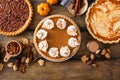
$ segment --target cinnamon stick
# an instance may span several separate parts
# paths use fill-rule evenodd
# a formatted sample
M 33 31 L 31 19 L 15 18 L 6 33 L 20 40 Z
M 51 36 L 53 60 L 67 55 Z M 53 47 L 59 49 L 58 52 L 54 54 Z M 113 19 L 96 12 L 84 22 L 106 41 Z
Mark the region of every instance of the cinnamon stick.
M 80 0 L 76 0 L 75 7 L 74 14 L 75 18 L 78 12 L 79 12 L 80 6 Z

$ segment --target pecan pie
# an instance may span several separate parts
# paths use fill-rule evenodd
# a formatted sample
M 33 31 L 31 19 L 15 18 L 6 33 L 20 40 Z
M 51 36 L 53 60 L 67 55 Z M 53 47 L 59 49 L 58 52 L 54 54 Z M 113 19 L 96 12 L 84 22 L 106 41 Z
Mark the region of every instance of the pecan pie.
M 31 21 L 32 13 L 33 15 L 32 7 L 29 1 L 30 0 L 0 0 L 0 34 L 7 35 L 7 36 L 11 36 L 19 34 L 23 32 L 28 26 Z
M 80 32 L 78 27 L 75 23 L 74 21 L 73 21 L 69 18 L 65 16 L 61 15 L 54 15 L 47 17 L 40 22 L 37 26 L 34 33 L 34 43 L 36 48 L 40 55 L 47 59 L 48 60 L 56 62 L 59 62 L 67 60 L 73 56 L 77 51 L 79 48 L 81 40 L 81 37 Z
M 108 44 L 115 43 L 119 42 L 120 38 L 120 0 L 96 0 L 95 4 L 94 2 L 93 4 L 88 10 L 86 19 L 87 27 L 88 30 L 93 37 L 98 40 L 104 43 L 110 43 Z

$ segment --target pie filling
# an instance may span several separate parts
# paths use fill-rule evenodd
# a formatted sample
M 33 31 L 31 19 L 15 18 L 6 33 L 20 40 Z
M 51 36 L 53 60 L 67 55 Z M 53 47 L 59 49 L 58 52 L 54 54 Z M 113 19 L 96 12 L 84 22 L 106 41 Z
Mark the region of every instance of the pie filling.
M 98 37 L 103 39 L 106 40 L 115 40 L 119 38 L 120 36 L 120 0 L 98 0 L 97 4 L 94 4 L 92 8 L 90 10 L 87 21 L 88 21 L 88 26 L 92 33 Z
M 0 0 L 0 30 L 7 32 L 12 32 L 16 31 L 22 27 L 26 22 L 29 16 L 29 7 L 27 3 L 27 2 L 24 1 L 26 0 Z

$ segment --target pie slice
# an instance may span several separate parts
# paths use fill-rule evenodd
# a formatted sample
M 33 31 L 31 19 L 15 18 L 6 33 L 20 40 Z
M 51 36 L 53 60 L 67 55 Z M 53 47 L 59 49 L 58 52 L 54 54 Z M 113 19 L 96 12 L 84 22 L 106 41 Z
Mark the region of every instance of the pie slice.
M 75 23 L 74 21 L 67 17 L 62 15 L 51 15 L 53 16 L 49 16 L 45 18 L 41 21 L 40 22 L 37 26 L 34 32 L 34 42 L 36 49 L 40 55 L 50 61 L 57 62 L 59 62 L 67 60 L 73 56 L 78 50 L 81 42 L 81 38 L 80 31 L 78 27 Z
M 17 35 L 21 33 L 27 28 L 30 23 L 32 19 L 32 16 L 33 12 L 31 4 L 29 0 L 0 0 L 0 34 L 2 34 L 8 36 L 12 36 Z
M 93 37 L 99 41 L 104 42 L 102 43 L 107 43 L 112 44 L 110 43 L 115 43 L 119 42 L 120 38 L 120 0 L 96 0 L 96 2 L 92 4 L 92 5 L 88 10 L 86 19 L 87 27 L 87 28 L 89 32 Z

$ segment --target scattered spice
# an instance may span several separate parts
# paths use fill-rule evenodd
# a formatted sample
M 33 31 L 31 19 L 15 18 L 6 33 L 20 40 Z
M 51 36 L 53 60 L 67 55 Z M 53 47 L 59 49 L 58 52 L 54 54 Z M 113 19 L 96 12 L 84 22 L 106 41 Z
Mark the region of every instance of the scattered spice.
M 88 54 L 86 54 L 81 57 L 81 61 L 83 61 L 85 63 L 94 67 L 98 67 L 97 66 L 95 62 L 96 58 L 98 60 L 102 60 L 106 58 L 106 59 L 110 59 L 111 58 L 111 54 L 110 56 L 111 50 L 109 48 L 105 49 L 107 48 L 100 49 L 100 48 L 99 44 L 95 41 L 90 41 L 87 45 L 88 50 L 92 53 Z
M 21 73 L 25 73 L 26 71 L 26 64 L 30 64 L 27 66 L 31 66 L 35 63 L 37 63 L 40 58 L 39 55 L 33 55 L 37 53 L 35 50 L 36 49 L 32 47 L 32 44 L 29 44 L 29 42 L 27 38 L 22 38 L 22 46 L 24 46 L 24 49 L 21 50 L 23 50 L 22 53 L 24 54 L 19 54 L 21 55 L 17 57 L 13 57 L 16 59 L 12 62 L 9 62 L 7 65 L 8 67 L 13 69 L 15 71 L 20 71 Z M 8 49 L 9 54 L 14 55 L 18 52 L 19 52 L 20 47 L 18 46 L 20 45 L 16 43 L 18 42 L 9 42 L 7 46 L 7 51 Z M 44 65 L 44 61 L 40 61 L 40 65 L 43 66 Z M 1 63 L 0 66 L 1 69 L 0 70 L 2 70 L 2 65 Z M 3 48 L 3 50 L 1 52 L 5 50 Z M 11 53 L 12 52 L 14 53 Z

